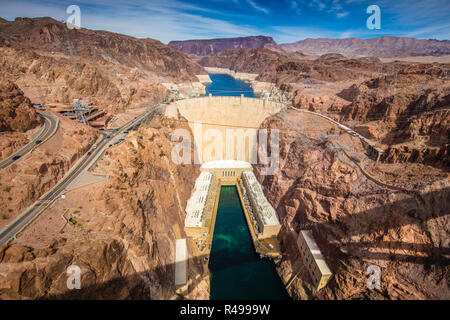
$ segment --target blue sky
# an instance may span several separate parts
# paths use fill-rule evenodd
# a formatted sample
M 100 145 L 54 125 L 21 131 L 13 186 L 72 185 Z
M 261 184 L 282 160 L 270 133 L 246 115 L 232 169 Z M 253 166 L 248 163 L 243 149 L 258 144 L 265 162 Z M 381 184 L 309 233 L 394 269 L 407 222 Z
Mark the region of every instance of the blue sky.
M 340 38 L 355 37 L 370 38 L 387 35 L 421 38 L 450 39 L 450 0 L 425 0 L 421 1 L 401 0 L 283 0 L 201 0 L 197 1 L 181 0 L 118 0 L 76 1 L 0 0 L 0 17 L 11 20 L 18 16 L 25 17 L 50 16 L 58 20 L 67 19 L 66 8 L 73 3 L 81 8 L 81 26 L 85 28 L 106 30 L 143 38 L 147 37 L 154 38 L 166 43 L 172 40 L 179 40 L 258 35 L 270 35 L 279 43 L 293 42 L 307 38 Z M 374 3 L 381 8 L 381 30 L 369 30 L 366 26 L 366 21 L 369 16 L 366 12 L 366 8 Z

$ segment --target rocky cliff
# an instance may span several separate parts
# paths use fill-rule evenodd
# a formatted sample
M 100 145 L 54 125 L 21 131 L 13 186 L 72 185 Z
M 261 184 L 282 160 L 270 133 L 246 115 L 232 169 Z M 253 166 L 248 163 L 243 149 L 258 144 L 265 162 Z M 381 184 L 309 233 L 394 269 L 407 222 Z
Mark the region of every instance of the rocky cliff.
M 328 54 L 321 56 L 314 60 L 310 60 L 301 55 L 294 53 L 275 52 L 267 49 L 252 49 L 242 48 L 240 49 L 232 49 L 221 52 L 212 56 L 202 58 L 198 63 L 205 67 L 212 67 L 227 68 L 239 72 L 260 74 L 257 80 L 262 81 L 272 82 L 280 85 L 310 79 L 325 81 L 340 81 L 358 78 L 362 72 L 375 72 L 380 61 L 374 58 L 348 59 L 341 55 L 332 55 Z
M 4 80 L 0 82 L 0 159 L 4 159 L 28 143 L 30 136 L 40 129 L 42 121 L 29 100 L 17 86 L 16 84 L 8 80 Z
M 23 95 L 23 92 L 13 82 L 6 80 L 0 82 L 0 132 L 7 131 L 20 132 L 24 132 L 33 128 L 40 124 L 40 118 L 33 108 L 29 99 Z
M 419 66 L 401 65 L 395 75 L 389 75 L 371 79 L 358 85 L 354 85 L 338 94 L 338 95 L 352 102 L 341 109 L 341 120 L 355 124 L 359 123 L 356 128 L 369 137 L 373 138 L 389 147 L 384 160 L 390 162 L 416 162 L 440 165 L 445 167 L 449 166 L 448 158 L 450 129 L 449 122 L 450 88 L 445 77 L 439 76 L 444 67 L 436 64 L 430 65 L 424 64 Z

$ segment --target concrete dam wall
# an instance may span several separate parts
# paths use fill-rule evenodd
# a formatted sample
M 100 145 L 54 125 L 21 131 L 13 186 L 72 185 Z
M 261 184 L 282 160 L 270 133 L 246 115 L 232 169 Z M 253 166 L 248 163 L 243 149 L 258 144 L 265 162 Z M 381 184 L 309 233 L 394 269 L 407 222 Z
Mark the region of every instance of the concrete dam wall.
M 258 130 L 262 122 L 269 116 L 277 113 L 285 106 L 281 103 L 258 98 L 214 96 L 201 97 L 176 101 L 166 107 L 165 116 L 177 118 L 178 113 L 189 121 L 189 125 L 194 135 L 193 139 L 196 145 L 199 163 L 217 160 L 238 160 L 255 163 L 256 148 L 257 144 Z

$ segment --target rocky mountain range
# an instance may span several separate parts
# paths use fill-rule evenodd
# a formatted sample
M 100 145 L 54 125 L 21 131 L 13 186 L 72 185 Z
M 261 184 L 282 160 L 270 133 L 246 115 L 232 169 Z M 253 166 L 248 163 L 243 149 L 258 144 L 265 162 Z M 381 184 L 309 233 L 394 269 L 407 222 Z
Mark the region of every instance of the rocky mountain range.
M 266 48 L 277 51 L 281 51 L 281 50 L 273 39 L 272 37 L 262 36 L 251 36 L 249 37 L 227 38 L 196 40 L 174 41 L 169 42 L 170 45 L 175 47 L 187 54 L 193 56 L 209 56 L 229 49 L 244 48 Z
M 27 143 L 29 141 L 28 136 L 38 129 L 42 123 L 42 122 L 36 111 L 32 106 L 30 99 L 26 97 L 20 88 L 13 82 L 9 80 L 2 80 L 0 83 L 0 159 L 3 159 L 11 154 Z
M 165 97 L 166 90 L 160 83 L 167 82 L 176 83 L 198 81 L 195 74 L 207 74 L 202 68 L 177 49 L 152 39 L 139 39 L 124 35 L 103 31 L 96 31 L 85 29 L 70 29 L 64 24 L 51 18 L 17 18 L 13 21 L 3 20 L 0 24 L 0 71 L 3 77 L 12 80 L 23 90 L 34 91 L 32 95 L 37 96 L 37 102 L 70 102 L 75 98 L 84 98 L 110 111 L 123 106 L 132 107 L 141 106 L 145 102 L 155 103 Z
M 281 48 L 290 52 L 299 51 L 307 53 L 320 55 L 328 53 L 339 53 L 349 57 L 365 56 L 386 57 L 428 56 L 437 56 L 450 54 L 450 40 L 445 40 L 441 41 L 431 39 L 425 40 L 410 38 L 386 36 L 369 39 L 352 38 L 342 39 L 329 39 L 325 38 L 313 39 L 310 38 L 293 43 L 280 45 Z
M 432 39 L 425 40 L 412 38 L 388 36 L 367 39 L 355 38 L 337 39 L 319 38 L 315 39 L 309 38 L 294 43 L 278 44 L 270 37 L 259 36 L 255 37 L 229 38 L 203 40 L 172 41 L 168 44 L 176 47 L 185 53 L 195 58 L 214 55 L 229 49 L 248 48 L 252 49 L 257 48 L 264 48 L 279 52 L 298 52 L 302 54 L 317 55 L 321 55 L 329 53 L 338 53 L 348 57 L 374 56 L 375 57 L 399 57 L 422 56 L 441 56 L 450 54 L 450 40 L 445 40 L 441 41 Z

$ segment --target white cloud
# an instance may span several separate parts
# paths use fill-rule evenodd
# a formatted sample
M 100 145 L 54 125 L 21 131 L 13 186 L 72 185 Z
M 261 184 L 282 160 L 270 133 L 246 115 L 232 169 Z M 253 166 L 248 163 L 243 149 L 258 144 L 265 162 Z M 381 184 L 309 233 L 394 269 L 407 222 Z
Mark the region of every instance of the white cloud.
M 255 1 L 251 0 L 246 0 L 249 5 L 255 9 L 262 12 L 266 14 L 269 14 L 270 13 L 268 9 L 262 7 L 257 4 L 256 3 Z
M 344 12 L 340 12 L 336 13 L 336 17 L 338 18 L 342 18 L 347 16 L 349 13 L 350 12 L 345 11 Z
M 335 15 L 338 18 L 342 18 L 348 15 L 350 13 L 344 10 L 344 7 L 341 0 L 297 0 L 296 2 L 297 6 L 299 1 L 304 5 L 312 9 L 317 11 Z M 346 5 L 349 1 L 352 2 L 352 0 L 348 0 L 346 1 Z M 354 1 L 360 1 L 358 0 L 353 0 Z
M 309 2 L 309 6 L 311 7 L 315 7 L 319 9 L 319 10 L 323 10 L 325 9 L 327 5 L 321 0 L 312 0 Z

